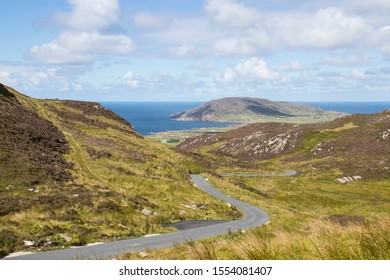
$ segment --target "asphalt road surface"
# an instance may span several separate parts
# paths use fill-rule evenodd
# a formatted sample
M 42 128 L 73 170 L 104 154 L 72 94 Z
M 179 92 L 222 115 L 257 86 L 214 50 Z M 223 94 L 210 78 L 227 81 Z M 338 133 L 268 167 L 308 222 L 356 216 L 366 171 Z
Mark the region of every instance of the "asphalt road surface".
M 283 174 L 221 174 L 222 177 L 282 177 L 295 176 L 299 174 L 297 171 L 293 170 L 290 170 Z
M 230 197 L 213 188 L 201 175 L 191 175 L 193 182 L 199 189 L 240 209 L 244 214 L 244 219 L 230 221 L 223 223 L 219 221 L 215 224 L 181 231 L 158 235 L 147 236 L 133 239 L 117 241 L 89 246 L 82 246 L 73 248 L 43 252 L 6 258 L 2 260 L 12 260 L 16 259 L 27 260 L 61 260 L 84 259 L 111 259 L 115 258 L 119 255 L 128 252 L 137 252 L 144 251 L 148 249 L 158 249 L 172 246 L 179 243 L 207 238 L 240 230 L 259 226 L 269 221 L 269 215 L 264 211 L 256 207 Z

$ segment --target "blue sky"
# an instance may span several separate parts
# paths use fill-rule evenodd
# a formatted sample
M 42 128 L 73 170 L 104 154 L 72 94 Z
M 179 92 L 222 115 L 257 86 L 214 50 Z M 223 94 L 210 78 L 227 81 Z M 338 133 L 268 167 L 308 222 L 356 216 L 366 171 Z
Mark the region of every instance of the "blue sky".
M 356 0 L 299 1 L 287 0 L 159 0 L 137 1 L 113 0 L 58 0 L 54 1 L 14 0 L 2 3 L 0 61 L 0 82 L 11 86 L 28 95 L 41 98 L 59 98 L 104 101 L 202 101 L 231 96 L 247 96 L 290 101 L 390 101 L 390 0 Z

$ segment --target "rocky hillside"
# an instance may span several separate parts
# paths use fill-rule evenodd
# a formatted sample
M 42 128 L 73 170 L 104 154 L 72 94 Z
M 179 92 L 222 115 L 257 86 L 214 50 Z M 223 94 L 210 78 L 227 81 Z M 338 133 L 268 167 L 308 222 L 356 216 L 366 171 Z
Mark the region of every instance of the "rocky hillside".
M 255 162 L 273 159 L 278 159 L 284 162 L 289 162 L 313 164 L 318 167 L 336 167 L 348 172 L 365 174 L 365 176 L 390 176 L 390 110 L 378 114 L 366 115 L 351 115 L 327 123 L 319 124 L 301 125 L 266 123 L 251 124 L 219 134 L 206 134 L 189 139 L 177 146 L 178 150 L 198 153 L 210 158 L 221 158 Z
M 237 122 L 241 123 L 264 122 L 279 122 L 302 123 L 311 123 L 328 121 L 346 115 L 345 113 L 326 111 L 312 106 L 282 102 L 274 102 L 269 100 L 256 98 L 224 98 L 222 99 L 214 100 L 190 110 L 172 115 L 170 118 L 183 121 L 200 121 L 223 122 Z
M 136 133 L 128 122 L 97 103 L 76 101 L 44 100 L 30 98 L 0 83 L 0 257 L 15 251 L 26 250 L 44 250 L 66 246 L 82 245 L 87 243 L 140 236 L 145 234 L 166 232 L 173 229 L 165 228 L 163 224 L 189 219 L 229 219 L 237 217 L 228 206 L 210 197 L 192 186 L 188 178 L 189 171 L 197 167 L 197 163 L 165 146 L 148 140 Z M 205 205 L 202 209 L 189 209 L 188 205 Z

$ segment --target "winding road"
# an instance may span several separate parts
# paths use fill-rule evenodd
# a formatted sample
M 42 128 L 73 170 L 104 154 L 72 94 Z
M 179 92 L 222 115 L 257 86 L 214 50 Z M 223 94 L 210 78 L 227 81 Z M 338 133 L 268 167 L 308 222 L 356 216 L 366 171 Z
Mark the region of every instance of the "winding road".
M 115 258 L 119 255 L 128 252 L 139 252 L 148 249 L 156 249 L 173 246 L 175 244 L 182 243 L 186 241 L 197 240 L 237 231 L 243 229 L 259 226 L 269 221 L 269 215 L 264 211 L 256 207 L 230 197 L 215 189 L 200 175 L 190 175 L 196 187 L 219 199 L 223 200 L 227 203 L 240 209 L 244 214 L 244 219 L 229 221 L 187 230 L 158 235 L 144 236 L 144 237 L 107 243 L 103 243 L 95 245 L 77 247 L 73 248 L 43 252 L 5 258 L 4 260 L 12 260 L 16 259 L 27 260 L 61 260 L 84 259 L 110 259 Z
M 286 173 L 282 174 L 222 174 L 219 176 L 226 177 L 284 177 L 295 176 L 299 174 L 300 173 L 294 170 L 288 170 Z

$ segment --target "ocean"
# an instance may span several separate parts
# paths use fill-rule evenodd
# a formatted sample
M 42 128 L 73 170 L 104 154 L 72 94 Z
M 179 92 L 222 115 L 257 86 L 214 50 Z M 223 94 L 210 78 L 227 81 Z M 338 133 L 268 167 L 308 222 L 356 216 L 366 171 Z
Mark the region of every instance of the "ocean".
M 167 131 L 196 129 L 200 128 L 215 127 L 224 127 L 231 126 L 231 123 L 200 122 L 192 121 L 178 121 L 170 119 L 169 116 L 176 113 L 185 111 L 203 104 L 205 102 L 101 102 L 102 105 L 110 109 L 131 123 L 136 131 L 142 135 L 150 135 L 154 133 Z
M 178 121 L 170 119 L 169 116 L 176 113 L 185 111 L 200 105 L 205 102 L 101 102 L 102 105 L 108 108 L 128 121 L 132 124 L 136 131 L 142 135 L 149 135 L 160 132 L 178 130 L 183 130 L 213 127 L 226 127 L 231 125 L 231 123 L 199 122 L 189 121 Z M 298 102 L 301 104 L 306 104 L 326 110 L 330 110 L 354 114 L 368 114 L 380 112 L 390 109 L 390 102 Z

